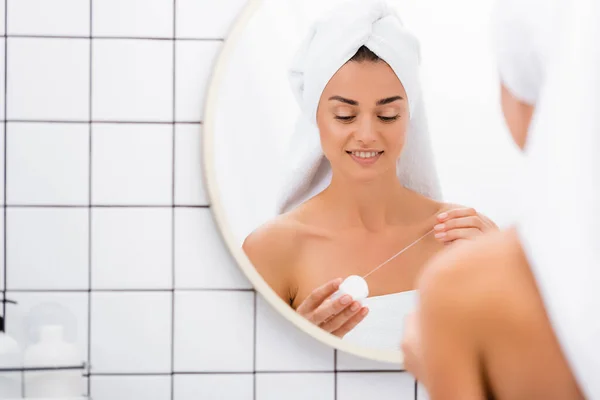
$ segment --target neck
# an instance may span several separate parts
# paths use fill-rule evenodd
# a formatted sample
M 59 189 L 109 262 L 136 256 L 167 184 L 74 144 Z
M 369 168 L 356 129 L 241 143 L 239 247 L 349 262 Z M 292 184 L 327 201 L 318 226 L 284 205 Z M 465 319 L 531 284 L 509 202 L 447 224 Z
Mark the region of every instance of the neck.
M 349 228 L 362 228 L 372 232 L 378 232 L 390 226 L 405 222 L 410 214 L 405 211 L 412 207 L 400 207 L 399 203 L 405 204 L 413 198 L 411 191 L 403 187 L 397 178 L 395 170 L 391 170 L 389 173 L 383 174 L 372 180 L 360 182 L 343 176 L 334 172 L 332 177 L 331 184 L 322 193 L 322 199 L 329 204 L 334 204 L 329 215 L 337 221 L 341 221 L 342 225 Z

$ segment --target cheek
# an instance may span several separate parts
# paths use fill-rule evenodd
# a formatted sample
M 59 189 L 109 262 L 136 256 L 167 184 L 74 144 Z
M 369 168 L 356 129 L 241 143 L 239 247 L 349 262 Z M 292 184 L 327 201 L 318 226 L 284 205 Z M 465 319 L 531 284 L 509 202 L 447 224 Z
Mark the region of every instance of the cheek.
M 384 139 L 385 137 L 386 146 L 390 151 L 397 156 L 400 154 L 404 146 L 406 138 L 407 126 L 407 122 L 399 122 L 388 128 L 384 129 L 383 134 Z
M 327 120 L 317 120 L 322 149 L 328 159 L 335 156 L 345 144 L 348 138 L 348 127 L 332 119 Z

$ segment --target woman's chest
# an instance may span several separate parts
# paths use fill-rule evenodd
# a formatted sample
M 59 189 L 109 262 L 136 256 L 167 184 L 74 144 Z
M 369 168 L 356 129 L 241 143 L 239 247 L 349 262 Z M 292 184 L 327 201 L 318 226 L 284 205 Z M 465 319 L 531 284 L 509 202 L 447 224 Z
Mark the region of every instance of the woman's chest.
M 370 274 L 366 279 L 369 286 L 369 296 L 378 296 L 391 293 L 396 293 L 414 289 L 418 276 L 429 259 L 443 247 L 429 236 L 416 243 L 417 237 L 407 235 L 397 238 L 388 237 L 377 239 L 354 237 L 347 235 L 340 235 L 324 239 L 315 240 L 305 246 L 300 258 L 295 279 L 297 286 L 296 302 L 300 302 L 310 294 L 314 289 L 335 278 L 345 278 L 351 275 L 363 276 Z

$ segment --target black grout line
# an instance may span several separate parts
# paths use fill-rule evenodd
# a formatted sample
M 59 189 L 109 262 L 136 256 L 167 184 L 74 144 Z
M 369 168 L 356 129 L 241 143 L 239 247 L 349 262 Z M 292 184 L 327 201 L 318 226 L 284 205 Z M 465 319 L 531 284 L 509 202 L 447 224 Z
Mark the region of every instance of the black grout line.
M 175 275 L 176 271 L 175 264 L 175 206 L 171 211 L 171 230 L 171 252 L 172 288 L 171 294 L 172 298 L 171 311 L 171 372 L 173 373 L 175 369 L 175 305 Z M 174 206 L 175 202 L 175 168 L 176 146 L 176 127 L 175 123 L 176 115 L 176 41 L 173 40 L 172 51 L 172 117 L 173 121 L 172 130 L 172 147 L 171 151 L 172 159 L 172 186 L 171 201 Z M 176 0 L 173 0 L 173 39 L 176 37 L 176 17 L 177 5 Z M 171 400 L 175 400 L 175 384 L 174 375 L 171 373 L 171 392 L 170 396 Z
M 336 349 L 334 349 L 334 400 L 337 400 L 338 395 L 337 380 L 337 362 L 338 350 Z
M 254 289 L 244 289 L 212 288 L 181 288 L 172 289 L 174 288 L 164 289 L 146 289 L 132 288 L 112 289 L 92 288 L 90 283 L 90 289 L 15 289 L 5 290 L 9 293 L 66 293 L 109 293 L 113 292 L 118 293 L 134 293 L 171 292 L 175 290 L 179 292 L 252 292 Z
M 88 120 L 50 120 L 28 119 L 6 119 L 2 122 L 9 123 L 43 123 L 52 124 L 56 123 L 61 124 L 129 124 L 152 125 L 176 125 L 180 124 L 185 125 L 203 125 L 203 121 L 145 121 L 123 120 L 92 120 L 91 118 Z
M 257 400 L 257 378 L 256 380 L 257 366 L 256 358 L 257 352 L 257 295 L 258 297 L 256 290 L 253 290 L 254 294 L 253 300 L 254 304 L 253 313 L 253 355 L 253 400 Z
M 334 374 L 334 370 L 291 370 L 287 371 L 275 370 L 267 370 L 263 371 L 192 371 L 154 372 L 101 372 L 86 374 L 86 375 L 91 377 L 98 376 L 124 376 L 164 376 L 187 375 L 267 375 L 265 374 L 282 375 L 299 374 L 303 375 L 310 374 Z M 352 374 L 363 373 L 398 373 L 404 371 L 382 370 L 349 370 L 347 371 L 340 371 L 340 373 L 348 373 Z
M 72 39 L 115 40 L 129 40 L 152 41 L 171 41 L 175 42 L 180 41 L 215 42 L 223 42 L 225 38 L 201 38 L 169 37 L 148 37 L 126 36 L 87 35 L 52 35 L 30 34 L 13 34 L 9 35 L 5 34 L 0 36 L 9 39 L 15 38 L 36 39 Z
M 6 204 L 1 207 L 8 208 L 77 208 L 138 208 L 182 208 L 199 209 L 210 208 L 210 205 L 129 205 L 125 204 L 119 205 L 118 204 L 114 205 L 94 204 L 89 205 L 63 205 L 41 204 Z
M 5 121 L 3 122 L 4 126 L 4 170 L 3 174 L 4 178 L 3 186 L 4 190 L 3 197 L 3 204 L 6 204 L 7 200 L 7 137 L 7 124 L 6 120 L 7 114 L 7 109 L 8 61 L 8 41 L 5 39 L 4 48 L 4 94 L 4 115 Z M 4 208 L 3 213 L 3 262 L 3 272 L 2 270 L 4 284 L 3 291 L 3 295 L 2 299 L 6 301 L 7 275 L 7 233 L 7 215 L 6 208 Z M 8 29 L 8 0 L 4 0 L 5 14 L 4 23 L 5 33 Z M 2 315 L 4 319 L 5 326 L 6 328 L 6 302 L 2 301 Z
M 91 207 L 92 203 L 92 159 L 93 155 L 92 151 L 93 139 L 92 125 L 90 121 L 88 124 L 89 155 L 88 166 L 88 206 L 90 207 L 88 210 L 88 316 L 87 351 L 88 349 L 87 359 L 87 364 L 91 366 L 91 355 L 92 323 L 92 293 L 91 295 L 92 284 L 92 211 Z M 92 93 L 93 87 L 93 41 L 89 40 L 89 79 L 88 83 L 89 87 L 89 100 L 88 107 L 89 120 L 91 121 L 93 117 Z M 90 36 L 92 36 L 93 28 L 93 0 L 90 0 L 89 5 L 90 17 Z M 87 394 L 91 397 L 91 379 L 87 379 Z M 91 372 L 91 367 L 87 369 Z

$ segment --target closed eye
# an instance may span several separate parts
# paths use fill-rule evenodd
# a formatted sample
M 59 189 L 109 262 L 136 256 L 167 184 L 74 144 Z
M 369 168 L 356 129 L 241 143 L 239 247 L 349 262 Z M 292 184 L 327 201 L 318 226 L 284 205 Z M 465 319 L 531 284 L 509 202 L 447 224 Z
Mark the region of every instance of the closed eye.
M 386 122 L 391 122 L 396 121 L 399 117 L 399 115 L 395 115 L 397 116 L 389 117 L 380 116 L 378 117 L 381 121 Z
M 348 122 L 355 118 L 354 116 L 335 116 L 335 119 L 346 122 Z

